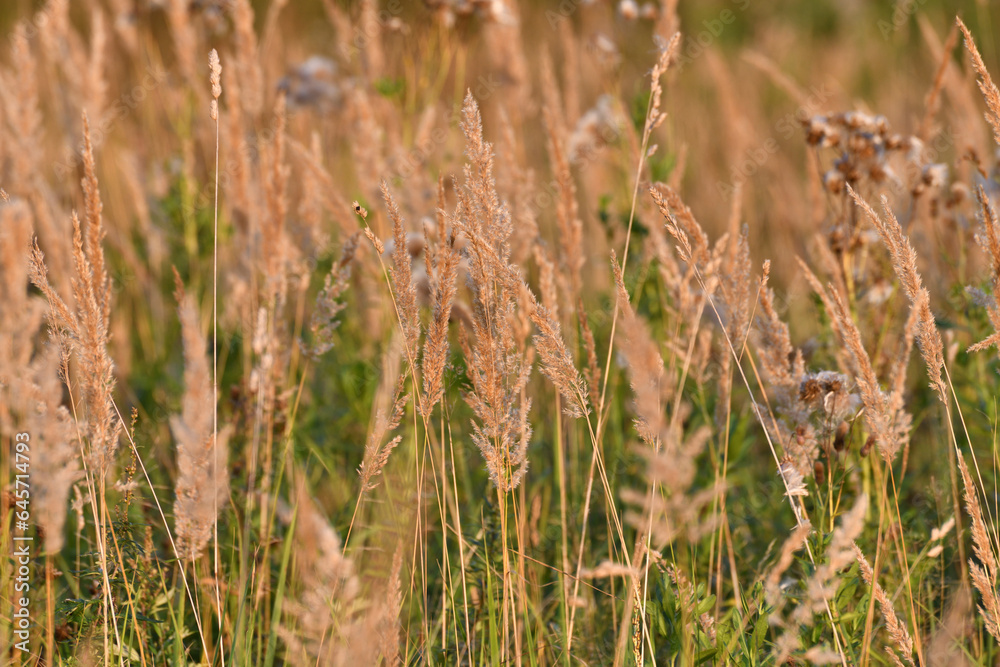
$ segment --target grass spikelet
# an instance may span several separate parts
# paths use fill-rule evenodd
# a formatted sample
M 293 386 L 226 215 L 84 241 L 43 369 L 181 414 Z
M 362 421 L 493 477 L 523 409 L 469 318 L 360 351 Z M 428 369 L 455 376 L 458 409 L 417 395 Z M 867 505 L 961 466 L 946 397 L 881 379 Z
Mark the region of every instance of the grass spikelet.
M 391 570 L 386 583 L 386 589 L 380 603 L 377 607 L 375 621 L 380 653 L 386 665 L 399 665 L 399 638 L 400 626 L 398 616 L 403 603 L 401 575 L 402 567 L 402 544 L 396 548 L 393 558 Z
M 728 315 L 727 321 L 723 323 L 731 340 L 736 344 L 744 340 L 748 332 L 751 306 L 750 298 L 752 285 L 749 240 L 749 229 L 745 226 L 739 228 L 737 211 L 734 204 L 734 215 L 725 246 L 725 256 L 720 267 L 720 305 L 724 305 Z
M 661 44 L 659 56 L 651 71 L 650 109 L 645 122 L 645 134 L 661 125 L 666 117 L 666 113 L 661 111 L 662 83 L 661 78 L 679 57 L 682 39 L 681 33 L 675 32 L 665 44 Z
M 923 285 L 916 265 L 916 253 L 891 210 L 887 198 L 882 195 L 882 204 L 886 217 L 884 221 L 861 196 L 848 186 L 848 191 L 855 202 L 864 212 L 876 228 L 884 244 L 889 251 L 893 266 L 903 288 L 919 316 L 916 332 L 916 337 L 933 387 L 942 401 L 947 403 L 947 388 L 942 376 L 944 368 L 943 343 L 930 308 L 930 294 Z
M 393 264 L 389 269 L 392 280 L 394 297 L 408 355 L 415 355 L 420 334 L 420 326 L 416 290 L 412 280 L 412 264 L 407 242 L 407 235 L 401 213 L 384 180 L 380 187 L 393 227 L 393 250 L 392 254 Z
M 189 3 L 184 0 L 167 0 L 166 12 L 174 42 L 174 52 L 183 75 L 189 81 L 194 81 L 197 76 L 194 54 L 199 52 L 197 45 L 197 36 L 194 23 L 191 16 Z
M 969 347 L 968 352 L 980 351 L 996 345 L 1000 350 L 1000 222 L 998 222 L 997 214 L 984 189 L 980 184 L 976 191 L 978 201 L 980 205 L 983 228 L 981 233 L 977 234 L 976 239 L 981 247 L 990 259 L 992 272 L 992 303 L 988 304 L 987 311 L 995 332 L 983 340 Z
M 432 278 L 431 293 L 433 308 L 433 317 L 425 340 L 422 364 L 424 400 L 421 404 L 421 409 L 426 416 L 441 399 L 444 392 L 443 375 L 448 353 L 448 332 L 452 309 L 457 289 L 457 278 L 460 255 L 455 246 L 456 238 L 454 225 L 445 240 L 446 230 L 444 204 L 444 189 L 443 182 L 439 180 L 438 199 L 438 246 L 434 253 L 429 267 Z
M 94 295 L 101 312 L 105 327 L 107 327 L 111 307 L 103 245 L 105 234 L 102 217 L 103 205 L 101 201 L 91 140 L 89 120 L 85 112 L 83 116 L 84 132 L 84 153 L 83 157 L 84 175 L 82 185 L 85 201 L 85 212 L 86 230 L 84 234 L 84 241 L 86 245 L 86 256 L 96 280 L 93 286 Z
M 879 384 L 867 352 L 863 346 L 859 331 L 839 294 L 831 288 L 831 304 L 834 310 L 831 314 L 837 322 L 846 346 L 853 356 L 858 373 L 856 378 L 865 407 L 865 420 L 876 439 L 879 452 L 887 463 L 891 463 L 902 444 L 893 432 L 893 420 L 888 408 L 887 399 Z
M 267 282 L 265 295 L 279 307 L 283 305 L 287 290 L 287 280 L 289 253 L 289 242 L 286 235 L 288 181 L 291 169 L 285 162 L 287 115 L 286 97 L 280 94 L 275 101 L 273 140 L 264 146 L 262 153 L 262 169 L 267 169 L 267 176 L 264 180 L 264 195 L 267 213 L 261 225 L 261 247 L 260 252 Z
M 654 201 L 667 222 L 667 229 L 680 245 L 680 256 L 683 261 L 693 265 L 702 262 L 707 258 L 709 245 L 708 238 L 701 226 L 697 221 L 691 211 L 676 192 L 668 186 L 661 184 L 650 188 L 650 193 Z
M 294 631 L 289 627 L 282 628 L 281 634 L 292 655 L 299 656 L 299 660 L 317 664 L 348 665 L 346 654 L 355 643 L 372 652 L 371 641 L 377 639 L 369 633 L 362 634 L 362 626 L 358 621 L 355 603 L 360 593 L 361 584 L 356 574 L 354 561 L 343 554 L 341 541 L 336 531 L 322 515 L 304 487 L 300 485 L 294 500 L 294 508 L 279 505 L 279 513 L 287 524 L 296 514 L 296 528 L 294 538 L 298 547 L 296 551 L 300 556 L 296 565 L 302 574 L 301 581 L 308 582 L 296 598 L 286 601 L 285 609 L 296 625 Z
M 997 593 L 998 563 L 979 499 L 977 489 L 973 483 L 963 455 L 959 455 L 958 464 L 963 484 L 966 510 L 972 521 L 972 535 L 974 550 L 978 563 L 970 558 L 969 563 L 972 582 L 982 597 L 982 606 L 978 609 L 984 620 L 986 628 L 992 636 L 1000 641 L 1000 598 Z
M 334 346 L 333 335 L 340 323 L 337 317 L 347 304 L 340 300 L 350 285 L 351 267 L 358 246 L 359 234 L 355 233 L 345 241 L 338 261 L 334 263 L 325 279 L 324 286 L 318 295 L 310 323 L 312 338 L 310 352 L 317 356 L 324 354 Z
M 789 613 L 788 619 L 793 625 L 778 638 L 775 649 L 775 659 L 777 664 L 783 663 L 802 643 L 796 626 L 809 625 L 814 614 L 825 611 L 829 619 L 831 615 L 830 602 L 836 592 L 840 572 L 855 559 L 852 546 L 864 526 L 864 519 L 868 504 L 868 496 L 859 495 L 851 510 L 844 514 L 840 522 L 833 531 L 826 552 L 826 561 L 817 565 L 815 572 L 806 581 L 806 597 L 796 608 Z M 834 626 L 834 637 L 839 650 L 839 640 Z
M 562 263 L 571 288 L 571 295 L 574 300 L 579 297 L 582 288 L 581 273 L 585 260 L 583 249 L 583 225 L 579 215 L 576 188 L 566 155 L 563 139 L 559 133 L 559 122 L 554 116 L 554 111 L 546 105 L 545 114 L 549 154 L 552 161 L 558 194 L 556 205 L 556 220 L 558 225 L 562 256 Z
M 956 23 L 964 35 L 964 42 L 974 69 L 979 78 L 978 84 L 988 108 L 985 118 L 992 128 L 995 140 L 1000 146 L 1000 91 L 994 83 L 970 32 L 962 20 L 956 17 Z
M 533 339 L 541 359 L 541 371 L 558 389 L 564 400 L 564 410 L 570 417 L 581 417 L 591 412 L 587 402 L 588 390 L 587 385 L 577 369 L 561 335 L 559 324 L 543 305 L 531 294 L 531 305 L 530 316 L 538 331 Z
M 777 562 L 771 567 L 764 579 L 765 594 L 769 604 L 778 605 L 781 595 L 780 583 L 782 575 L 786 572 L 793 562 L 795 553 L 805 545 L 808 536 L 812 530 L 811 524 L 804 523 L 797 526 L 783 543 Z
M 254 12 L 250 0 L 235 0 L 230 6 L 234 27 L 233 35 L 236 55 L 234 78 L 239 82 L 241 93 L 237 98 L 248 115 L 254 116 L 262 110 L 264 101 L 263 74 L 259 59 L 257 40 L 254 24 L 255 20 Z
M 71 309 L 50 284 L 43 255 L 36 242 L 32 250 L 29 274 L 32 281 L 49 301 L 52 326 L 64 334 L 80 364 L 80 382 L 87 411 L 87 423 L 83 433 L 88 443 L 87 454 L 91 468 L 101 477 L 107 472 L 117 449 L 121 426 L 112 397 L 115 384 L 113 362 L 108 352 L 111 293 L 102 244 L 105 232 L 101 213 L 103 207 L 100 199 L 88 121 L 84 113 L 84 171 L 85 215 L 83 221 L 73 213 L 73 255 L 76 274 L 72 283 L 76 310 Z
M 577 310 L 582 339 L 587 357 L 587 366 L 584 370 L 586 384 L 590 392 L 589 398 L 592 406 L 596 409 L 600 409 L 600 401 L 599 389 L 602 377 L 597 358 L 595 340 L 581 298 L 577 305 Z
M 8 385 L 30 361 L 34 347 L 33 342 L 40 331 L 45 320 L 45 305 L 43 300 L 28 298 L 30 264 L 23 252 L 30 248 L 32 237 L 32 224 L 30 208 L 24 201 L 15 200 L 0 207 L 0 291 L 0 299 L 10 315 L 0 319 L 0 385 Z
M 14 383 L 11 404 L 23 414 L 22 430 L 32 435 L 32 504 L 44 537 L 43 550 L 50 555 L 56 555 L 64 547 L 64 527 L 71 487 L 80 477 L 79 452 L 74 425 L 70 413 L 60 402 L 62 394 L 60 382 L 65 375 L 64 357 L 56 345 L 52 345 L 34 359 L 20 379 Z
M 648 529 L 654 548 L 661 548 L 672 543 L 680 535 L 691 542 L 716 528 L 716 520 L 703 517 L 703 511 L 722 491 L 721 485 L 715 485 L 702 489 L 693 490 L 697 467 L 696 461 L 710 439 L 711 429 L 707 426 L 698 429 L 682 441 L 683 434 L 678 425 L 661 434 L 661 446 L 659 451 L 643 446 L 638 453 L 647 461 L 646 477 L 649 490 L 622 489 L 621 499 L 632 507 L 626 513 L 625 520 L 640 530 Z
M 88 99 L 87 107 L 90 113 L 96 118 L 100 118 L 104 115 L 106 96 L 108 85 L 106 79 L 105 62 L 107 42 L 107 34 L 105 24 L 105 16 L 104 11 L 95 7 L 91 14 L 91 49 L 87 65 L 86 88 Z
M 915 665 L 913 657 L 913 641 L 904 623 L 897 615 L 890 597 L 878 582 L 874 580 L 874 573 L 872 567 L 857 544 L 853 542 L 852 547 L 864 581 L 872 587 L 874 596 L 878 602 L 892 643 L 903 657 L 907 664 Z M 900 664 L 897 657 L 889 654 L 895 664 Z
M 174 508 L 178 554 L 183 559 L 197 560 L 211 539 L 219 507 L 226 507 L 229 494 L 229 473 L 227 447 L 229 432 L 224 428 L 216 438 L 213 432 L 213 385 L 206 351 L 207 343 L 199 324 L 198 314 L 193 297 L 185 293 L 176 273 L 176 296 L 183 340 L 185 365 L 184 376 L 185 389 L 181 414 L 171 418 L 170 423 L 177 445 L 177 464 L 179 472 L 175 488 L 176 500 Z
M 388 461 L 389 456 L 401 441 L 402 436 L 397 436 L 386 443 L 385 439 L 386 435 L 396 429 L 402 419 L 410 395 L 404 392 L 406 374 L 400 374 L 393 391 L 391 405 L 388 412 L 381 410 L 376 414 L 374 427 L 371 431 L 365 446 L 362 464 L 358 471 L 362 494 L 374 489 L 377 485 L 377 479 L 381 474 Z
M 777 312 L 774 302 L 775 294 L 768 286 L 770 271 L 770 262 L 766 260 L 761 284 L 755 331 L 758 341 L 757 350 L 764 376 L 775 397 L 775 403 L 781 408 L 793 413 L 799 390 L 800 382 L 805 370 L 804 360 L 800 350 L 796 350 L 792 344 L 789 328 Z
M 469 163 L 465 168 L 465 184 L 459 191 L 459 208 L 456 214 L 460 230 L 469 240 L 466 250 L 469 261 L 468 286 L 472 295 L 472 331 L 475 336 L 468 367 L 473 390 L 466 395 L 466 400 L 480 421 L 473 424 L 472 438 L 484 456 L 491 479 L 500 491 L 507 492 L 517 487 L 527 470 L 526 448 L 530 431 L 524 419 L 531 401 L 522 401 L 520 395 L 530 370 L 530 363 L 519 349 L 514 329 L 523 282 L 516 267 L 510 264 L 510 236 L 512 229 L 510 213 L 500 200 L 493 175 L 493 147 L 485 140 L 478 106 L 470 92 L 466 95 L 461 122 Z
M 375 0 L 362 0 L 359 21 L 359 27 L 365 36 L 362 55 L 365 73 L 370 81 L 376 81 L 382 75 L 385 67 L 381 33 L 384 20 L 379 9 L 379 3 Z
M 539 270 L 539 290 L 543 304 L 550 315 L 557 321 L 559 320 L 559 301 L 555 273 L 555 265 L 542 245 L 536 243 L 533 247 L 534 258 Z
M 46 344 L 35 344 L 41 339 L 46 309 L 44 301 L 28 295 L 30 263 L 24 253 L 29 247 L 32 231 L 30 209 L 24 202 L 16 201 L 0 206 L 0 300 L 6 307 L 5 317 L 0 318 L 0 434 L 9 439 L 14 456 L 14 468 L 24 460 L 17 457 L 18 444 L 26 433 L 30 438 L 30 499 L 44 537 L 42 547 L 50 556 L 58 553 L 64 545 L 64 527 L 70 490 L 80 475 L 79 442 L 71 415 L 63 404 L 61 381 L 65 379 L 69 350 L 60 344 L 59 336 Z M 17 494 L 18 486 L 15 481 L 12 493 Z
M 210 76 L 211 93 L 213 98 L 210 107 L 210 116 L 213 120 L 218 121 L 218 101 L 222 93 L 221 80 L 222 68 L 218 54 L 216 50 L 212 49 L 209 56 Z
M 666 383 L 662 356 L 646 325 L 635 312 L 630 303 L 621 270 L 616 258 L 612 253 L 612 266 L 617 288 L 618 307 L 622 311 L 623 334 L 624 340 L 621 349 L 628 364 L 630 381 L 635 402 L 636 426 L 641 438 L 651 447 L 655 447 L 665 428 L 664 408 L 671 388 Z
M 11 157 L 15 164 L 14 172 L 27 179 L 35 175 L 41 154 L 35 147 L 41 140 L 40 136 L 42 117 L 39 107 L 39 83 L 37 73 L 38 63 L 31 51 L 29 38 L 31 25 L 26 21 L 21 21 L 14 29 L 10 37 L 11 72 L 0 71 L 0 79 L 3 83 L 0 99 L 3 103 L 3 114 L 12 130 L 7 136 L 10 145 L 16 145 L 18 149 L 13 151 Z

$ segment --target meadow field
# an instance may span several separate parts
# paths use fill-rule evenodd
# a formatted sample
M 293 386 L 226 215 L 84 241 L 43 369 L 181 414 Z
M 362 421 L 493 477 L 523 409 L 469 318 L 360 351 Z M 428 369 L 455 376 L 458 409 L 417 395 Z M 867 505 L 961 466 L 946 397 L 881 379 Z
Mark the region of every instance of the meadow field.
M 697 665 L 1000 665 L 1000 88 L 1000 13 L 990 1 L 716 0 L 4 0 L 0 15 L 0 664 L 40 666 Z

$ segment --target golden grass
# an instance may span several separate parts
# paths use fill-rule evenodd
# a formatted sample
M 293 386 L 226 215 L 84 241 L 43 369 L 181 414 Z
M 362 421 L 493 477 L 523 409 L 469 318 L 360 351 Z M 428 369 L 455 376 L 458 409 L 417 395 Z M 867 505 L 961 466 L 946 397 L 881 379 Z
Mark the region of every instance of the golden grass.
M 0 63 L 0 468 L 5 476 L 0 550 L 33 540 L 25 600 L 14 594 L 23 563 L 2 559 L 2 604 L 31 610 L 31 651 L 17 650 L 19 616 L 0 617 L 0 647 L 20 665 L 576 664 L 993 664 L 999 656 L 996 370 L 1000 345 L 1000 232 L 995 142 L 1000 145 L 1000 106 L 987 6 L 954 23 L 934 1 L 884 25 L 873 8 L 831 8 L 830 33 L 751 4 L 451 2 L 162 2 L 51 0 L 30 12 L 26 2 L 0 10 L 8 38 Z M 891 63 L 871 87 L 850 87 L 871 76 L 869 62 Z M 954 60 L 960 33 L 970 62 Z M 909 365 L 916 344 L 924 369 Z

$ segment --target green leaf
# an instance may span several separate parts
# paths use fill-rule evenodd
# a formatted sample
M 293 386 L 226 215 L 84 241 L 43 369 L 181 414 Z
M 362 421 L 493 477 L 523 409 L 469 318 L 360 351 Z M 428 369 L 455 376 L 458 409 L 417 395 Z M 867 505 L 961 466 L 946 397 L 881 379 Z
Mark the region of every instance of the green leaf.
M 755 624 L 751 640 L 751 649 L 756 650 L 762 648 L 768 631 L 768 617 L 762 614 L 758 618 Z

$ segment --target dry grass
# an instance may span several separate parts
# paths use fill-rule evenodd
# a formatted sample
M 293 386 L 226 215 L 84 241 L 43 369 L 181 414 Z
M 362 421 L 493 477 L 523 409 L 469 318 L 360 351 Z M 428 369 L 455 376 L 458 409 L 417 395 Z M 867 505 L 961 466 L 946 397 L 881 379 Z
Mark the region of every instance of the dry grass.
M 936 0 L 905 7 L 810 4 L 798 14 L 750 3 L 316 2 L 49 0 L 0 8 L 0 376 L 0 469 L 4 476 L 0 548 L 31 557 L 0 560 L 0 651 L 20 665 L 775 664 L 995 664 L 999 651 L 996 371 L 1000 346 L 999 91 L 994 83 L 996 19 L 987 3 L 970 4 L 962 20 Z M 20 607 L 29 609 L 28 643 L 21 646 Z

